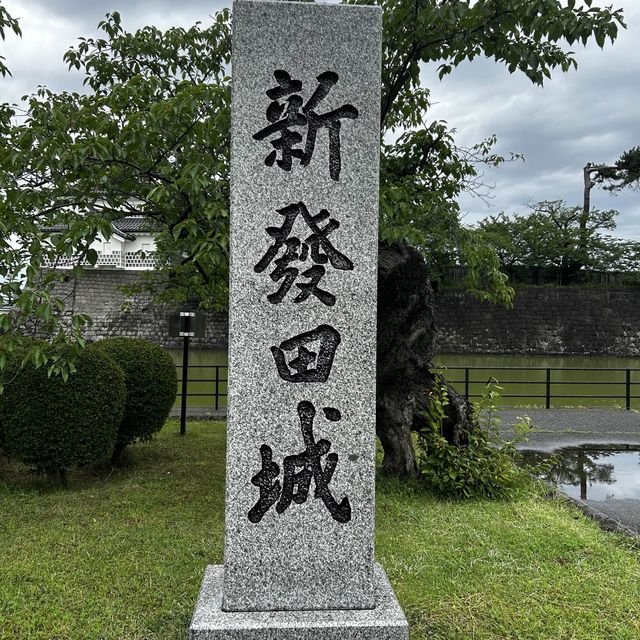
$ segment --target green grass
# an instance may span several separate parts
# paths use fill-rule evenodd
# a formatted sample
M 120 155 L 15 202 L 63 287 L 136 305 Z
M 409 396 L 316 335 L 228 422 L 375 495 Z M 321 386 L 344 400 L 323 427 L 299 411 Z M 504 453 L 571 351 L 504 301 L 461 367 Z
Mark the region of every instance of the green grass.
M 184 640 L 205 564 L 222 561 L 224 502 L 224 423 L 190 422 L 186 438 L 179 438 L 177 424 L 171 421 L 155 441 L 131 447 L 129 466 L 112 474 L 109 469 L 70 474 L 71 489 L 67 492 L 25 472 L 21 466 L 0 461 L 0 639 L 5 640 Z M 510 502 L 443 502 L 422 490 L 386 479 L 378 482 L 377 511 L 377 558 L 386 569 L 411 625 L 411 639 L 430 638 L 439 640 L 486 639 L 636 639 L 640 637 L 640 554 L 623 537 L 603 532 L 571 506 L 532 495 Z

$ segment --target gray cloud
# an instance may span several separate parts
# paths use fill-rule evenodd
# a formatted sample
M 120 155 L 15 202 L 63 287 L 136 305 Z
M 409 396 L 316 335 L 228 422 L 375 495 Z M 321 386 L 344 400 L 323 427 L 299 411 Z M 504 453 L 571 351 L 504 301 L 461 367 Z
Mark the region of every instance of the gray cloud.
M 496 185 L 489 208 L 480 199 L 465 195 L 460 201 L 469 223 L 501 210 L 522 212 L 527 202 L 545 199 L 564 199 L 574 206 L 582 203 L 582 167 L 588 162 L 613 163 L 624 150 L 640 144 L 640 127 L 637 108 L 640 97 L 640 53 L 636 45 L 640 29 L 640 8 L 629 3 L 626 12 L 628 27 L 613 46 L 607 45 L 603 51 L 594 45 L 576 48 L 579 69 L 566 74 L 558 73 L 542 88 L 535 87 L 524 77 L 508 74 L 505 68 L 487 59 L 463 65 L 450 77 L 439 83 L 434 69 L 424 69 L 423 81 L 432 87 L 432 98 L 436 103 L 431 113 L 434 118 L 447 120 L 449 125 L 457 129 L 459 144 L 470 145 L 493 133 L 498 136 L 498 151 L 505 154 L 511 151 L 524 153 L 526 160 L 485 171 L 485 181 Z M 601 189 L 593 189 L 592 206 L 619 209 L 618 235 L 640 239 L 640 193 L 628 191 L 614 197 Z
M 93 0 L 86 2 L 79 0 L 20 0 L 20 8 L 11 9 L 18 17 L 21 13 L 25 14 L 42 13 L 47 14 L 70 21 L 82 29 L 93 29 L 107 12 L 119 11 L 125 21 L 132 20 L 136 22 L 143 20 L 148 16 L 169 16 L 177 14 L 187 15 L 196 14 L 200 15 L 201 19 L 222 7 L 229 4 L 219 0 L 189 0 L 178 3 L 173 0 L 119 0 Z M 14 1 L 6 3 L 8 7 L 18 4 Z
M 189 26 L 200 20 L 205 24 L 210 16 L 228 4 L 220 0 L 186 0 L 178 4 L 171 0 L 126 0 L 94 0 L 90 3 L 79 0 L 5 0 L 4 4 L 12 15 L 20 19 L 23 37 L 19 39 L 9 34 L 0 51 L 6 58 L 13 77 L 0 80 L 0 101 L 17 102 L 21 96 L 33 92 L 40 83 L 54 90 L 82 90 L 82 75 L 74 70 L 68 71 L 62 56 L 72 45 L 76 45 L 80 36 L 89 37 L 98 35 L 97 25 L 108 11 L 120 10 L 124 28 L 130 32 L 150 23 L 163 29 L 173 26 Z

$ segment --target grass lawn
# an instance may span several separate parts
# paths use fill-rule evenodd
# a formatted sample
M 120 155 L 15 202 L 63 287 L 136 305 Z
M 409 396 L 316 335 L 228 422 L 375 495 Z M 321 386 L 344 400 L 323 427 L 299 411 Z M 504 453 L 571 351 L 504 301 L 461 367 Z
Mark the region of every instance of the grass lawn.
M 178 424 L 171 420 L 157 439 L 131 448 L 129 466 L 119 471 L 104 470 L 70 474 L 70 491 L 63 491 L 0 459 L 0 639 L 5 640 L 184 640 L 205 564 L 221 562 L 223 549 L 225 424 L 192 421 L 184 438 L 177 436 Z M 596 639 L 619 640 L 640 638 L 640 552 L 621 536 L 603 532 L 572 507 L 534 495 L 511 502 L 443 502 L 416 488 L 385 479 L 378 482 L 377 511 L 377 558 L 386 569 L 410 623 L 412 640 L 513 639 Z

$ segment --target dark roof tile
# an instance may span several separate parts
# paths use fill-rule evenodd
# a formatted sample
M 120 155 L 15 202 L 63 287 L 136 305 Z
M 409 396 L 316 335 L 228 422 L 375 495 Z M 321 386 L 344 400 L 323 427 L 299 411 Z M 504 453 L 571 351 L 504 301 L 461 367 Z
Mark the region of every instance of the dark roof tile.
M 144 216 L 127 216 L 113 220 L 112 224 L 115 230 L 124 235 L 132 233 L 151 233 L 159 231 L 161 226 L 157 220 Z M 60 223 L 45 228 L 44 230 L 51 233 L 66 231 L 70 228 L 68 224 Z
M 115 220 L 114 219 L 113 225 L 119 230 L 124 233 L 141 232 L 155 232 L 160 230 L 160 224 L 157 220 L 144 216 L 126 216 Z

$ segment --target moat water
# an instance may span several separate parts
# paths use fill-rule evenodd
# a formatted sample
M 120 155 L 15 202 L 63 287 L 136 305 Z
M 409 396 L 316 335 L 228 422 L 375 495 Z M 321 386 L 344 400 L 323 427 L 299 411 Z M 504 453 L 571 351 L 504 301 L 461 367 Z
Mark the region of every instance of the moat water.
M 472 397 L 482 394 L 489 379 L 494 378 L 502 388 L 502 406 L 546 407 L 546 367 L 554 368 L 551 374 L 552 407 L 611 407 L 626 408 L 626 369 L 639 369 L 630 373 L 631 395 L 639 397 L 631 400 L 632 408 L 640 409 L 640 358 L 564 356 L 455 355 L 439 353 L 434 359 L 434 365 L 443 367 L 443 374 L 451 380 L 459 381 L 453 385 L 464 394 L 464 371 L 452 367 L 475 367 L 469 373 L 469 392 Z M 223 350 L 192 349 L 190 353 L 189 390 L 189 406 L 213 407 L 217 364 L 219 400 L 219 406 L 226 407 L 226 376 L 227 352 Z M 182 351 L 178 349 L 169 349 L 177 365 L 182 364 Z M 586 397 L 586 396 L 617 396 L 613 398 Z M 525 371 L 508 367 L 527 367 Z M 587 368 L 601 371 L 579 371 Z
M 439 354 L 434 359 L 434 365 L 444 366 L 443 373 L 448 379 L 459 381 L 453 385 L 464 394 L 464 371 L 452 367 L 475 367 L 469 373 L 469 392 L 472 397 L 482 394 L 489 380 L 494 377 L 501 386 L 502 406 L 546 407 L 546 368 L 551 367 L 551 407 L 599 407 L 626 408 L 627 375 L 626 368 L 631 369 L 629 377 L 631 395 L 639 398 L 631 398 L 631 407 L 640 409 L 640 358 L 580 356 L 521 356 L 499 355 L 461 355 Z M 525 370 L 508 368 L 524 366 Z M 596 371 L 584 371 L 580 369 L 599 369 Z M 592 396 L 617 396 L 605 398 Z

